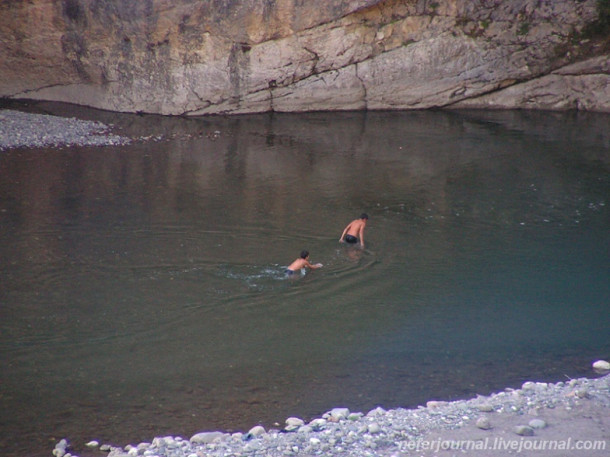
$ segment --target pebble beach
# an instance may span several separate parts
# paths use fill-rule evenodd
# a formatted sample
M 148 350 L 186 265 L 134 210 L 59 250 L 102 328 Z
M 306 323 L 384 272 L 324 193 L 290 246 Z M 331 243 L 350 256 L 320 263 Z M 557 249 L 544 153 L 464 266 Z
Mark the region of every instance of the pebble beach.
M 297 456 L 374 457 L 486 455 L 503 456 L 607 456 L 610 451 L 610 374 L 596 378 L 580 378 L 555 383 L 525 382 L 520 389 L 509 388 L 495 394 L 450 402 L 432 400 L 415 409 L 384 409 L 380 407 L 364 413 L 338 407 L 330 410 L 320 417 L 307 421 L 297 417 L 288 417 L 281 426 L 267 430 L 259 425 L 244 433 L 224 433 L 220 431 L 202 431 L 190 437 L 166 436 L 152 438 L 150 442 L 134 443 L 121 447 L 93 440 L 77 445 L 110 457 L 144 456 L 149 457 L 223 457 L 254 456 L 277 457 Z M 71 457 L 71 443 L 67 437 L 58 443 L 53 451 L 54 457 Z
M 6 109 L 0 111 L 0 151 L 20 147 L 33 148 L 79 146 L 103 146 L 127 144 L 131 142 L 131 139 L 112 133 L 111 127 L 100 122 L 83 120 L 50 115 L 23 112 L 15 110 Z

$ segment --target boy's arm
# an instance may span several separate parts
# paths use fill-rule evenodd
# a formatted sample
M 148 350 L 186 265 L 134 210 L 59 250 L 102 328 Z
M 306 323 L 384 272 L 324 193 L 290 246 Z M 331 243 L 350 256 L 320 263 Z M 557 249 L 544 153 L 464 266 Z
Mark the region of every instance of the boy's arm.
M 340 241 L 342 241 L 344 238 L 346 233 L 350 227 L 351 225 L 351 223 L 347 225 L 344 230 L 339 240 Z
M 361 246 L 364 247 L 364 227 L 362 224 L 360 227 L 359 234 L 359 238 Z
M 308 261 L 306 261 L 306 266 L 312 269 L 317 269 L 322 267 L 322 263 L 312 264 Z

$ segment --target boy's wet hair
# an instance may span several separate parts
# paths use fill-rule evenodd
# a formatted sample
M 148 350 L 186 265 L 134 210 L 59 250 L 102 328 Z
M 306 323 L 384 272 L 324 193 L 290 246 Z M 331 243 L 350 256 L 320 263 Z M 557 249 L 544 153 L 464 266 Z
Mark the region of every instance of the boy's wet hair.
M 362 213 L 360 217 L 360 219 L 364 219 L 368 220 L 369 218 L 369 217 L 366 213 Z
M 301 251 L 300 257 L 304 259 L 308 257 L 309 256 L 309 252 L 306 250 L 302 250 L 304 251 Z

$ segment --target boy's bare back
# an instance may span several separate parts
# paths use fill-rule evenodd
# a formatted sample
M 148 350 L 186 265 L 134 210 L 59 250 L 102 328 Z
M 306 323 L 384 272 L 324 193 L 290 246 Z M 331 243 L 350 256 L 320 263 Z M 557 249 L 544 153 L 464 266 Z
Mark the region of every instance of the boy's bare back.
M 355 243 L 360 242 L 360 246 L 364 247 L 364 231 L 368 219 L 368 215 L 364 212 L 359 219 L 356 219 L 349 223 L 344 230 L 339 240 L 340 242 Z

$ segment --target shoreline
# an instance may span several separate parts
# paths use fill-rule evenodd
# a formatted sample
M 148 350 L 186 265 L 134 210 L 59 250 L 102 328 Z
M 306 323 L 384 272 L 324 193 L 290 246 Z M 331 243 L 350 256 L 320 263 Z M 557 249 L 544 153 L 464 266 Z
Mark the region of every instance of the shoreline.
M 255 426 L 246 433 L 226 433 L 219 431 L 203 431 L 190 437 L 169 436 L 153 438 L 149 443 L 133 443 L 121 448 L 94 441 L 78 444 L 90 455 L 106 455 L 110 457 L 154 456 L 159 457 L 209 457 L 254 456 L 277 457 L 296 456 L 367 456 L 372 457 L 482 455 L 507 456 L 516 454 L 522 456 L 606 456 L 610 450 L 610 373 L 599 377 L 571 379 L 565 382 L 550 383 L 527 381 L 518 389 L 507 388 L 503 391 L 486 396 L 448 402 L 431 400 L 415 409 L 385 409 L 378 407 L 366 413 L 353 412 L 345 408 L 334 408 L 323 415 L 306 423 L 301 418 L 289 417 L 282 428 L 265 430 L 262 426 Z M 68 437 L 57 444 L 52 454 L 56 457 L 72 457 Z
M 43 148 L 47 147 L 64 148 L 75 146 L 115 146 L 133 143 L 132 139 L 113 133 L 113 126 L 97 121 L 91 121 L 83 120 L 72 117 L 65 117 L 49 114 L 30 113 L 12 109 L 0 109 L 0 152 L 21 148 Z

